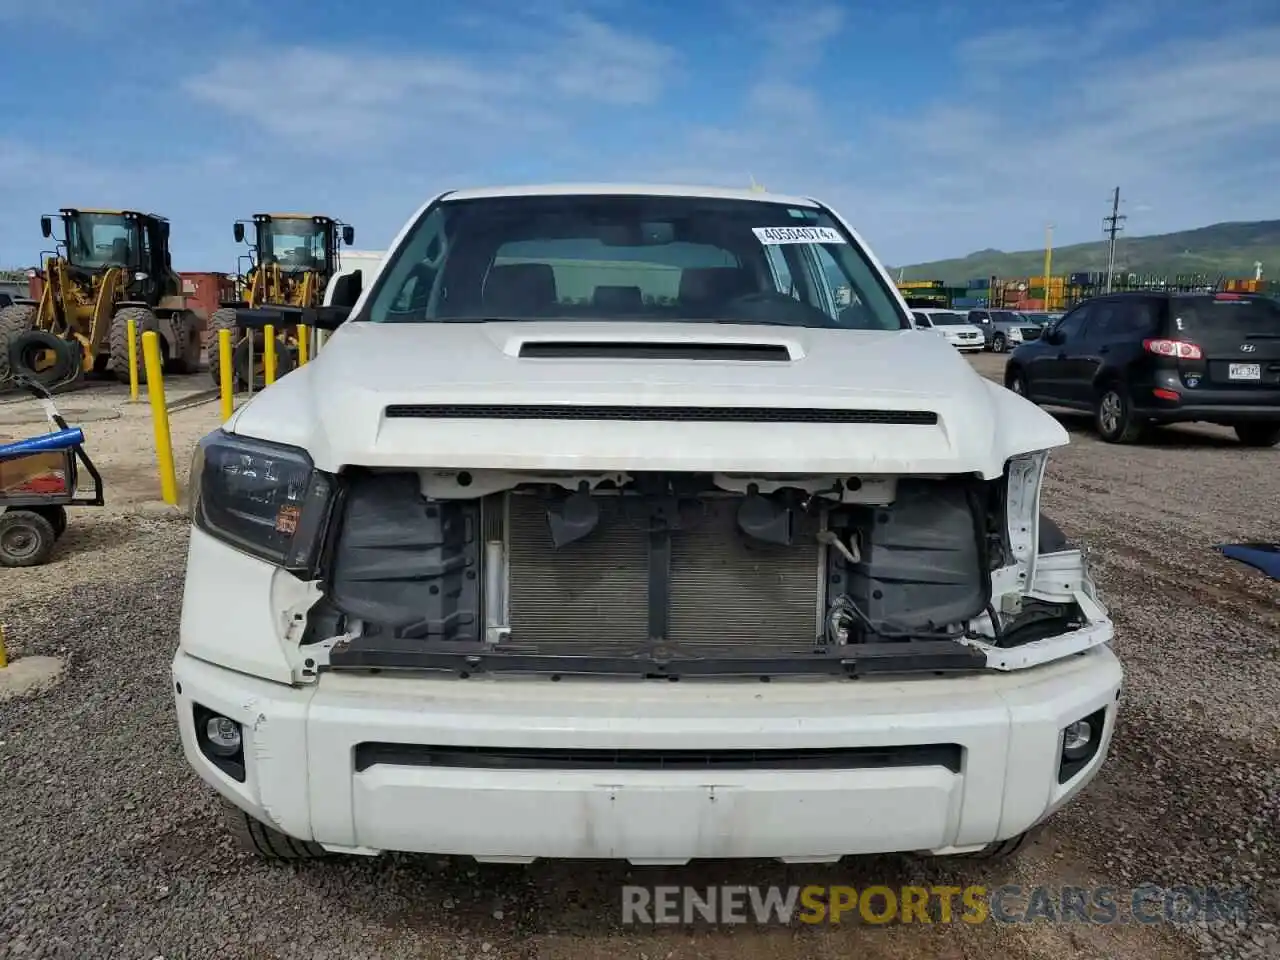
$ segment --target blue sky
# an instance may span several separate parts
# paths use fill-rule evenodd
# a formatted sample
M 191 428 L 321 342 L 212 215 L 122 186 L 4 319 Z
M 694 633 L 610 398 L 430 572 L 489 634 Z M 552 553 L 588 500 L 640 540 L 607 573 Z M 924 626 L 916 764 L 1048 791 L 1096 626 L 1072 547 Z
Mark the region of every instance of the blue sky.
M 1058 244 L 1097 239 L 1112 186 L 1121 186 L 1130 233 L 1156 233 L 1219 221 L 1280 218 L 1280 5 L 1271 0 L 1085 2 L 777 0 L 432 0 L 259 0 L 0 0 L 0 265 L 29 265 L 42 247 L 37 216 L 63 205 L 143 207 L 170 217 L 179 269 L 231 270 L 237 254 L 230 223 L 255 212 L 286 209 L 329 213 L 356 225 L 358 249 L 382 249 L 420 202 L 444 188 L 550 180 L 654 181 L 746 186 L 752 177 L 771 190 L 815 195 L 841 209 L 890 265 L 956 255 L 988 247 L 1039 247 L 1050 221 Z

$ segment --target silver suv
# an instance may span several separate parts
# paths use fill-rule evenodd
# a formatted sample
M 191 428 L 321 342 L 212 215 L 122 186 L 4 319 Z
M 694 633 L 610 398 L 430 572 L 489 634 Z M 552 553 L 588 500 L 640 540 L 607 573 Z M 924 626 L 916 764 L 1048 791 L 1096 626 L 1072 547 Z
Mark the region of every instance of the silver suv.
M 1041 327 L 1015 311 L 978 309 L 968 311 L 968 322 L 983 331 L 985 347 L 996 353 L 1003 353 L 1024 342 L 1038 339 L 1042 331 Z

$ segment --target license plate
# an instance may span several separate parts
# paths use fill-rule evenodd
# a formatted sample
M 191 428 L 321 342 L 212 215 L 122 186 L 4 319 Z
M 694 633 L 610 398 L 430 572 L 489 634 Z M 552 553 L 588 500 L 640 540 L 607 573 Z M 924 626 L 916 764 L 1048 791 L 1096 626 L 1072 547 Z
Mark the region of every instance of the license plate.
M 1254 363 L 1231 363 L 1229 367 L 1228 375 L 1230 380 L 1261 380 L 1261 369 L 1260 364 Z

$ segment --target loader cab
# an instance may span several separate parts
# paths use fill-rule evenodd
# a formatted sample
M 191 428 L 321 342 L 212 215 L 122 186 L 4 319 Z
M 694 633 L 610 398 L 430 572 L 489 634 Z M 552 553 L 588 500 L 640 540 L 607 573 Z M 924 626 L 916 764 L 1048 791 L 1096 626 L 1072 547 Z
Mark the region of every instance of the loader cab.
M 296 274 L 311 271 L 321 274 L 327 278 L 337 271 L 340 244 L 354 242 L 354 232 L 352 228 L 326 216 L 287 214 L 256 214 L 253 218 L 255 252 L 258 264 L 276 263 L 283 273 Z M 245 234 L 243 223 L 236 223 L 235 228 L 237 242 L 242 242 Z
M 143 269 L 144 229 L 141 219 L 121 211 L 80 210 L 65 208 L 59 211 L 63 226 L 66 258 L 70 265 L 82 271 L 99 272 L 112 267 Z M 42 231 L 46 237 L 51 236 L 50 218 L 46 217 L 42 219 Z
M 126 274 L 125 287 L 131 296 L 149 301 L 173 290 L 168 221 L 164 217 L 132 211 L 90 210 L 63 208 L 58 212 L 63 226 L 62 248 L 67 263 L 82 280 L 113 268 L 120 268 Z M 52 217 L 41 217 L 42 234 L 47 238 L 52 236 Z

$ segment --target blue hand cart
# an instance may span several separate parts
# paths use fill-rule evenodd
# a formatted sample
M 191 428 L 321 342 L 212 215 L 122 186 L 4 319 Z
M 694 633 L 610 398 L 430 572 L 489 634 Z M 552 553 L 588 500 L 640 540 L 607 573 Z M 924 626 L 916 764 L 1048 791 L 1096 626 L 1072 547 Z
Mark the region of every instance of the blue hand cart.
M 51 428 L 49 432 L 14 442 L 0 443 L 0 567 L 32 567 L 48 562 L 56 541 L 67 528 L 67 506 L 102 506 L 104 502 L 102 477 L 84 449 L 84 433 L 79 427 L 70 427 L 58 412 L 49 392 L 44 386 L 26 378 L 15 378 L 14 385 L 27 390 L 41 403 Z M 81 469 L 93 481 L 92 495 L 81 495 L 78 489 Z

